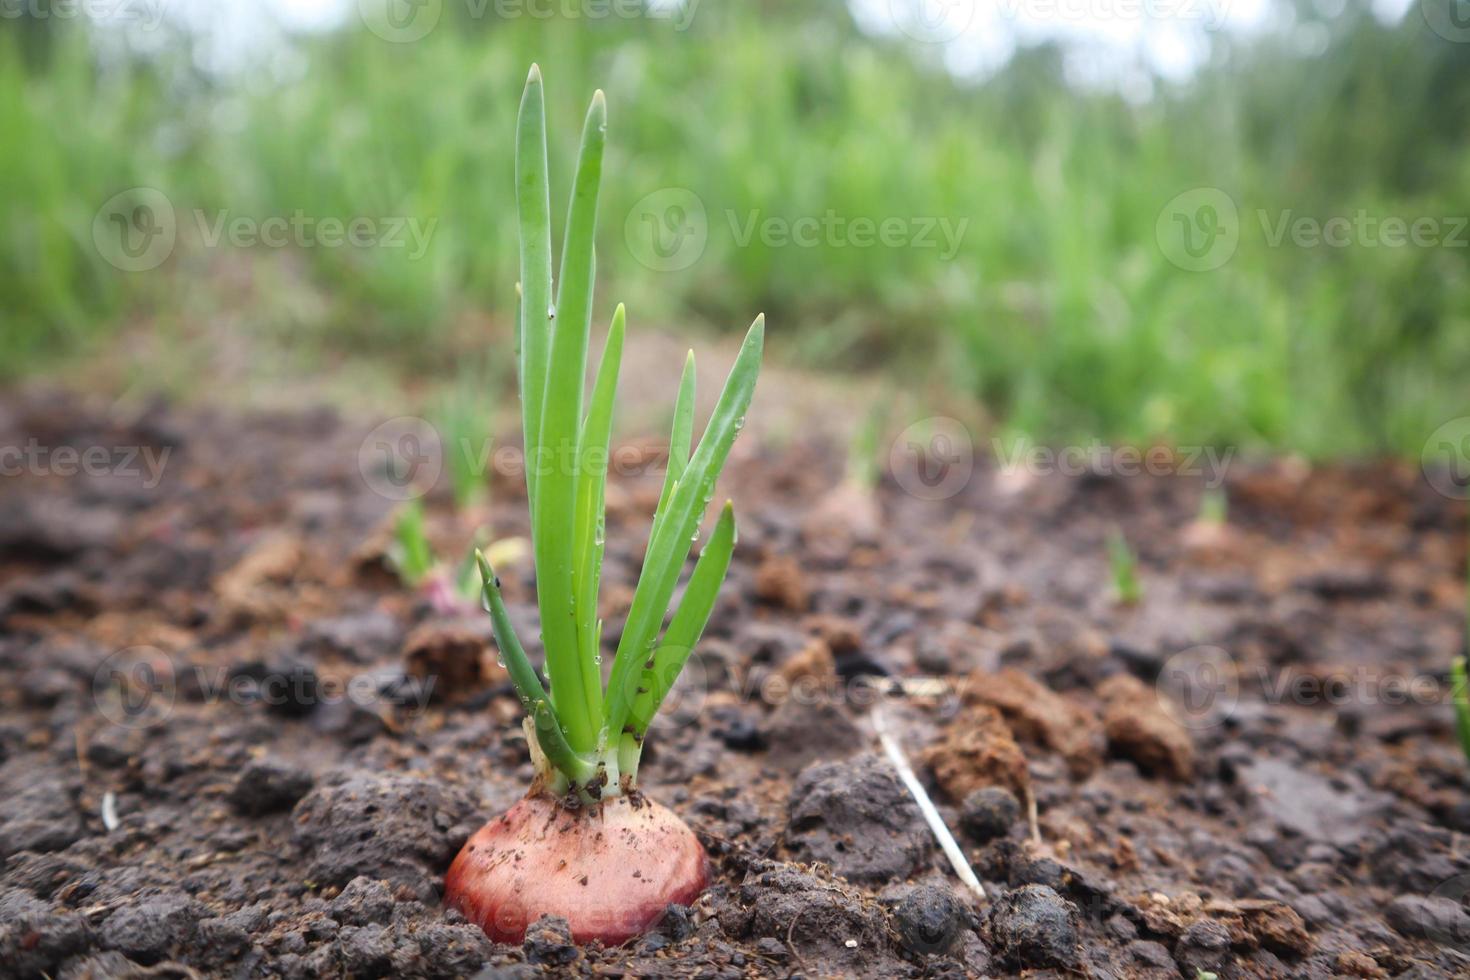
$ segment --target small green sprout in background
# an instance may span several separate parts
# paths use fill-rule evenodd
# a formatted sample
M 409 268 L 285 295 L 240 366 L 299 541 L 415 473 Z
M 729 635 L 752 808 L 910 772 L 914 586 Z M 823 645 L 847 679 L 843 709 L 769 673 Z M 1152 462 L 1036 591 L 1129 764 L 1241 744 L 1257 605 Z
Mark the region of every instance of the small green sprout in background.
M 1208 489 L 1202 495 L 1199 514 L 1197 519 L 1203 524 L 1219 526 L 1226 524 L 1228 517 L 1228 497 L 1223 488 Z
M 528 498 L 548 692 L 515 634 L 491 563 L 477 552 L 483 592 L 503 661 L 527 712 L 538 771 L 552 792 L 591 803 L 635 788 L 642 744 L 650 724 L 700 638 L 729 565 L 735 541 L 734 507 L 726 502 L 666 629 L 663 623 L 724 463 L 744 422 L 757 379 L 764 338 L 763 316 L 752 324 L 700 440 L 693 442 L 694 377 L 692 355 L 686 361 L 675 404 L 668 466 L 639 578 L 605 687 L 603 683 L 598 591 L 605 543 L 605 488 L 613 409 L 627 316 L 621 304 L 614 313 L 588 402 L 584 398 L 595 269 L 594 239 L 606 129 L 606 108 L 602 91 L 595 93 L 585 120 L 563 243 L 560 276 L 553 293 L 551 227 L 543 87 L 539 68 L 532 67 L 522 99 L 516 137 L 516 193 L 520 219 L 521 275 L 517 341 Z
M 485 470 L 490 442 L 489 413 L 479 400 L 456 391 L 446 401 L 440 415 L 440 431 L 443 439 L 446 467 L 449 474 L 456 508 L 462 513 L 469 514 L 482 510 L 488 502 L 488 489 Z
M 410 587 L 416 587 L 430 574 L 435 564 L 431 547 L 426 537 L 424 509 L 421 502 L 416 499 L 407 503 L 400 511 L 394 527 L 393 539 L 388 552 L 389 561 L 404 584 Z
M 486 536 L 484 528 L 477 530 L 473 546 L 453 574 L 436 559 L 425 529 L 425 512 L 420 500 L 412 500 L 402 507 L 395 523 L 393 538 L 388 550 L 389 562 L 404 585 L 422 592 L 439 613 L 455 615 L 473 610 L 478 601 L 481 588 L 475 557 L 476 550 L 485 544 Z
M 456 508 L 461 513 L 478 519 L 484 512 L 489 496 L 488 476 L 497 410 L 503 399 L 501 378 L 482 358 L 471 358 L 458 375 L 452 388 L 444 398 L 439 411 L 439 428 Z
M 1107 546 L 1115 594 L 1118 602 L 1124 605 L 1135 605 L 1142 599 L 1142 588 L 1137 575 L 1137 560 L 1120 528 L 1114 527 L 1109 532 Z
M 879 455 L 881 440 L 890 413 L 891 399 L 884 397 L 876 401 L 862 423 L 853 434 L 848 447 L 845 476 L 847 481 L 871 493 L 876 489 L 883 470 L 884 462 Z

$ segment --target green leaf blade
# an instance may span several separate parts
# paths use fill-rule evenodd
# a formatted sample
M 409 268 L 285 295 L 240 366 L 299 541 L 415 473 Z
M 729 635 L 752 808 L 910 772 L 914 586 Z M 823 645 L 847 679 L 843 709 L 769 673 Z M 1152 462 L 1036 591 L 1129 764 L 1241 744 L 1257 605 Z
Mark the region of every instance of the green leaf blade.
M 594 748 L 601 725 L 601 684 L 593 666 L 583 665 L 578 641 L 574 559 L 574 532 L 581 409 L 589 328 L 593 269 L 592 241 L 605 135 L 605 104 L 599 92 L 588 111 L 568 224 L 561 288 L 565 306 L 559 307 L 553 324 L 540 427 L 533 542 L 543 639 L 554 704 L 573 748 L 586 753 Z
M 629 723 L 636 738 L 642 738 L 702 636 L 727 573 L 736 540 L 736 527 L 732 502 L 726 501 L 707 546 L 701 553 L 679 606 L 652 659 L 652 669 L 645 667 L 638 694 L 630 711 Z
M 624 340 L 626 313 L 621 303 L 615 311 L 596 378 L 588 411 L 579 440 L 579 459 L 574 547 L 574 592 L 576 599 L 576 626 L 585 684 L 595 699 L 596 710 L 593 716 L 601 720 L 602 684 L 599 655 L 600 634 L 597 617 L 597 604 L 601 567 L 605 543 L 605 491 L 614 404 Z
M 693 418 L 695 395 L 695 366 L 694 353 L 691 349 L 687 355 L 675 404 L 669 447 L 666 473 L 649 538 L 648 547 L 652 547 L 667 509 L 667 503 L 675 485 L 682 476 L 690 458 L 693 430 Z
M 595 238 L 603 159 L 606 141 L 606 103 L 602 91 L 598 90 L 594 95 L 585 118 L 573 191 L 568 211 L 556 301 L 557 317 L 553 325 L 552 375 L 548 379 L 548 399 L 555 393 L 573 402 L 573 418 L 580 420 L 595 272 Z
M 523 704 L 532 718 L 538 744 L 550 763 L 571 781 L 583 784 L 593 775 L 593 766 L 570 745 L 563 730 L 563 724 L 515 632 L 501 593 L 499 579 L 481 551 L 475 549 L 474 558 L 481 577 L 484 604 L 492 619 L 492 626 L 500 653 L 500 657 Z
M 543 85 L 539 66 L 532 64 L 520 104 L 516 135 L 516 195 L 520 229 L 520 310 L 518 331 L 520 347 L 519 380 L 521 393 L 527 488 L 533 514 L 536 508 L 536 492 L 542 408 L 545 390 L 552 309 L 551 226 Z
M 549 697 L 528 658 L 511 623 L 501 592 L 499 580 L 482 552 L 476 549 L 474 556 L 481 577 L 484 606 L 491 616 L 493 630 L 502 660 L 522 702 L 528 709 L 538 701 L 549 701 Z
M 549 701 L 537 701 L 531 711 L 538 744 L 550 763 L 573 783 L 584 786 L 595 773 L 595 767 L 573 749 L 566 738 L 564 727 Z
M 713 492 L 714 484 L 745 419 L 758 376 L 764 337 L 763 315 L 752 325 L 730 372 L 700 443 L 670 496 L 665 519 L 657 524 L 618 647 L 607 691 L 606 713 L 609 731 L 617 738 L 624 731 L 643 665 L 654 644 L 702 515 Z

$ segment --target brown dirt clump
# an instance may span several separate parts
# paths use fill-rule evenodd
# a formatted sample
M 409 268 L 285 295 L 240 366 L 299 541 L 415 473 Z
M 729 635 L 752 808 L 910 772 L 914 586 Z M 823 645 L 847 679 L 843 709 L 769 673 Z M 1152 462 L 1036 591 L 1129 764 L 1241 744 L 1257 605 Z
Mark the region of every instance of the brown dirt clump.
M 980 704 L 965 708 L 952 722 L 942 740 L 925 752 L 923 759 L 946 794 L 956 802 L 964 801 L 973 791 L 990 786 L 999 786 L 1010 790 L 1020 799 L 1030 798 L 1030 780 L 1025 757 L 1000 713 L 988 705 Z
M 981 669 L 971 673 L 967 679 L 963 697 L 968 704 L 991 705 L 1000 712 L 1018 739 L 1037 743 L 1061 754 L 1074 778 L 1082 779 L 1092 774 L 1102 762 L 1104 738 L 1103 726 L 1093 712 L 1015 669 L 1007 669 L 993 675 Z
M 835 661 L 831 650 L 825 642 L 820 639 L 812 639 L 808 644 L 778 667 L 778 674 L 791 684 L 802 680 L 826 683 L 836 678 Z
M 431 686 L 430 695 L 434 700 L 452 703 L 464 700 L 507 677 L 506 669 L 500 666 L 489 644 L 488 630 L 483 622 L 432 621 L 415 628 L 404 642 L 403 659 L 405 673 Z
M 801 565 L 790 555 L 774 555 L 765 559 L 755 572 L 755 594 L 758 599 L 789 611 L 797 613 L 805 612 L 810 606 L 810 594 Z
M 1115 754 L 1131 760 L 1147 773 L 1160 775 L 1179 782 L 1187 782 L 1193 778 L 1194 746 L 1190 734 L 1164 711 L 1155 692 L 1130 675 L 1120 674 L 1110 678 L 1101 685 L 1098 692 L 1105 702 L 1103 723 L 1110 750 Z
M 220 576 L 216 585 L 216 592 L 227 618 L 240 622 L 279 619 L 295 601 L 288 587 L 303 561 L 303 552 L 299 541 L 291 535 L 275 534 L 263 538 L 235 565 Z

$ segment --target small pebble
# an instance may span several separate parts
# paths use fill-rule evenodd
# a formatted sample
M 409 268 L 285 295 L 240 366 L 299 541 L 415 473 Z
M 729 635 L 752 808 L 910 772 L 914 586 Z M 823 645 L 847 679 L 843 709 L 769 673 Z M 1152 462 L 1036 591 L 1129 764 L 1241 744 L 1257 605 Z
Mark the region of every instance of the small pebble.
M 961 826 L 976 842 L 983 843 L 1005 836 L 1021 816 L 1020 803 L 1009 790 L 998 786 L 989 786 L 973 791 L 964 801 L 961 816 Z
M 385 882 L 358 875 L 330 903 L 330 913 L 340 924 L 357 926 L 386 923 L 392 915 L 394 899 L 390 890 Z
M 229 794 L 229 802 L 240 813 L 250 816 L 260 816 L 289 809 L 312 789 L 314 779 L 306 770 L 273 760 L 257 760 L 247 765 L 237 779 Z
M 1076 907 L 1047 886 L 1032 884 L 1008 892 L 997 900 L 990 912 L 990 928 L 993 944 L 1007 963 L 1017 968 L 1053 967 L 1074 970 L 1080 967 Z
M 566 919 L 555 916 L 543 916 L 528 927 L 523 945 L 526 959 L 529 963 L 553 966 L 565 966 L 576 960 L 579 951 L 572 940 L 570 927 Z
M 894 912 L 894 921 L 900 940 L 905 948 L 916 954 L 929 955 L 944 953 L 952 947 L 963 929 L 967 918 L 964 905 L 950 889 L 934 885 L 918 885 L 904 895 Z

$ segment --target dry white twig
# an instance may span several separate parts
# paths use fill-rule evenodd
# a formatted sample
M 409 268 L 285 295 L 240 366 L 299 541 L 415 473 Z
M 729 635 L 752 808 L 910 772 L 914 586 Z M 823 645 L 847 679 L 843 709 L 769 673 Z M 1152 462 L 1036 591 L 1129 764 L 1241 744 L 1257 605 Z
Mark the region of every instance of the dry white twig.
M 898 743 L 888 730 L 882 707 L 878 706 L 872 713 L 873 725 L 885 753 L 919 807 L 928 825 L 961 881 L 981 900 L 986 900 L 986 893 L 951 832 L 938 812 L 927 792 L 917 777 Z

